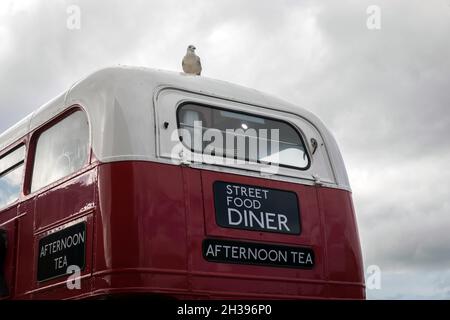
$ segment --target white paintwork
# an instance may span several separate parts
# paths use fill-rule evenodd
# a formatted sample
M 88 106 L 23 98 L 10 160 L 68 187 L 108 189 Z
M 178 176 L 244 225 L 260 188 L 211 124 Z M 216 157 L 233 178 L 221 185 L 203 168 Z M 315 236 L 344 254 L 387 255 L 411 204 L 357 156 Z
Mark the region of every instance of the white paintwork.
M 120 67 L 104 68 L 74 84 L 71 88 L 43 106 L 4 133 L 0 137 L 0 151 L 4 149 L 75 104 L 80 104 L 86 111 L 91 125 L 91 141 L 94 154 L 102 162 L 129 160 L 144 160 L 174 163 L 167 155 L 174 143 L 166 134 L 172 130 L 163 130 L 164 121 L 169 122 L 169 129 L 176 127 L 175 107 L 184 101 L 199 102 L 241 111 L 278 118 L 288 121 L 296 127 L 303 136 L 311 154 L 310 138 L 314 137 L 320 146 L 312 158 L 311 168 L 304 171 L 283 168 L 279 175 L 269 177 L 273 179 L 314 184 L 318 176 L 322 184 L 350 190 L 350 188 L 344 164 L 335 140 L 323 123 L 309 111 L 258 91 L 229 83 L 204 77 L 138 67 Z M 255 176 L 260 175 L 255 171 L 243 171 L 241 167 L 221 167 L 197 164 L 190 164 L 196 167 L 204 167 L 211 170 L 226 171 Z

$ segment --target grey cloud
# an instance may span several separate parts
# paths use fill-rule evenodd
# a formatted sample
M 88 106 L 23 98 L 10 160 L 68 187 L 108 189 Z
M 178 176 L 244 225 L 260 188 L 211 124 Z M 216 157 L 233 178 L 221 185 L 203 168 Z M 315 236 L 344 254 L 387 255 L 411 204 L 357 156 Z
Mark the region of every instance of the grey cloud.
M 450 269 L 443 269 L 438 272 L 382 272 L 381 277 L 381 287 L 379 290 L 375 289 L 371 289 L 367 290 L 367 295 L 368 299 L 448 299 L 450 292 L 448 285 L 450 282 Z

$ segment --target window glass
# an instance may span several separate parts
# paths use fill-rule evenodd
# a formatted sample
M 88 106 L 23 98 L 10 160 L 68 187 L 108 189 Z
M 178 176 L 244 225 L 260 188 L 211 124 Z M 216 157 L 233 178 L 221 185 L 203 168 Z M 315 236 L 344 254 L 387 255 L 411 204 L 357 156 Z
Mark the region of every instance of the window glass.
M 25 146 L 22 146 L 11 152 L 3 157 L 0 158 L 0 174 L 1 174 L 24 160 L 25 156 Z
M 25 146 L 21 146 L 21 147 L 1 158 L 0 159 L 0 208 L 4 207 L 15 202 L 19 198 L 21 190 L 22 181 L 24 165 L 25 150 Z
M 217 156 L 232 157 L 253 162 L 278 164 L 282 166 L 293 167 L 301 169 L 307 168 L 309 164 L 309 159 L 302 140 L 297 130 L 286 122 L 245 113 L 228 111 L 210 107 L 191 104 L 186 104 L 178 109 L 178 125 L 181 130 L 180 138 L 187 147 L 196 152 L 212 154 Z M 210 152 L 213 144 L 214 153 Z
M 89 146 L 89 128 L 87 119 L 83 111 L 76 111 L 53 126 L 42 133 L 38 138 L 36 148 L 33 171 L 31 189 L 32 192 L 58 180 L 79 170 L 87 163 Z

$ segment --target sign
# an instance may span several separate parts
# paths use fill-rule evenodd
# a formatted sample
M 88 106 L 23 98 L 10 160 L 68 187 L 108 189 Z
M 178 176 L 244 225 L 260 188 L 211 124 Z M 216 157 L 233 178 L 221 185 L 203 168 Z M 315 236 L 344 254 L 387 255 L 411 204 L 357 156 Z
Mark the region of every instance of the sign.
M 213 186 L 216 221 L 219 226 L 229 228 L 233 228 L 257 231 L 272 232 L 290 234 L 300 234 L 301 230 L 297 195 L 293 192 L 239 184 L 216 181 Z
M 258 243 L 224 240 L 212 239 L 205 239 L 202 246 L 203 256 L 205 260 L 213 262 L 229 263 L 248 264 L 261 265 L 277 267 L 304 268 L 309 269 L 313 268 L 315 263 L 313 250 L 309 248 L 277 245 Z
M 82 222 L 58 231 L 40 239 L 38 249 L 38 269 L 37 280 L 42 281 L 65 275 L 69 266 L 74 265 L 83 270 L 85 265 L 86 243 L 86 223 Z

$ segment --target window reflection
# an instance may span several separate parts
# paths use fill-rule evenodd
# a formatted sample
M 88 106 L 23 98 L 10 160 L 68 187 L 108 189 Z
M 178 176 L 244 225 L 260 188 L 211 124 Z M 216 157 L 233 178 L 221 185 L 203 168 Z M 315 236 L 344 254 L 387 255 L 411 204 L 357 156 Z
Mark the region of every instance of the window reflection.
M 178 109 L 179 128 L 182 129 L 180 137 L 184 144 L 193 151 L 200 153 L 208 153 L 208 145 L 213 142 L 215 156 L 232 157 L 254 162 L 278 164 L 303 169 L 308 167 L 309 161 L 303 142 L 297 130 L 286 122 L 238 112 L 227 111 L 205 106 L 187 104 Z M 201 139 L 200 143 L 197 138 Z
M 0 158 L 0 209 L 13 203 L 18 200 L 21 192 L 22 180 L 24 168 L 25 150 L 25 146 L 21 145 L 14 150 L 5 155 Z
M 24 165 L 22 164 L 16 167 L 0 177 L 0 209 L 16 201 L 19 197 L 21 189 L 21 185 Z
M 89 143 L 89 130 L 87 118 L 82 111 L 77 111 L 42 133 L 39 137 L 37 143 L 34 164 L 31 190 L 32 192 L 58 180 L 79 170 L 87 163 Z
M 19 163 L 23 161 L 25 157 L 25 146 L 23 145 L 11 152 L 0 158 L 0 175 L 1 175 L 15 166 Z

